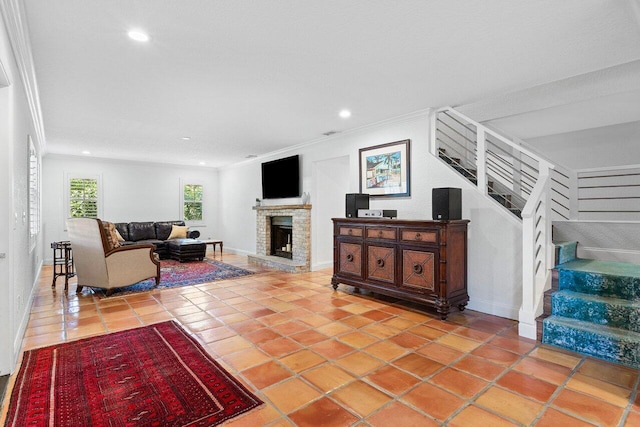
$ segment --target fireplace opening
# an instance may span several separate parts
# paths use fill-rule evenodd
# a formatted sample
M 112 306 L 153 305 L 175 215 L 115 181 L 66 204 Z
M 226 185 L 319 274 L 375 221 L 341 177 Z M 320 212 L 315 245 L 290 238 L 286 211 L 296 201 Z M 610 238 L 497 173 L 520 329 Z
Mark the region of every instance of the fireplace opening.
M 271 251 L 270 255 L 291 259 L 293 258 L 292 240 L 293 222 L 293 216 L 275 216 L 271 218 Z

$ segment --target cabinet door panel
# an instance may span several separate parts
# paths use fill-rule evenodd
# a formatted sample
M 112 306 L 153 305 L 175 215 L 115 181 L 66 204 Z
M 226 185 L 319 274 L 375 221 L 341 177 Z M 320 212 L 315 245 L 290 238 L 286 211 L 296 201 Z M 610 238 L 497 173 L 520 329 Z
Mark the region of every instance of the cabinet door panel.
M 427 293 L 432 293 L 436 292 L 436 287 L 434 270 L 435 264 L 435 257 L 434 253 L 428 252 L 410 250 L 404 249 L 402 259 L 403 264 L 402 273 L 402 286 L 409 287 L 420 292 Z
M 340 242 L 339 247 L 340 256 L 339 267 L 340 273 L 346 273 L 362 277 L 362 245 L 350 243 Z
M 391 247 L 382 247 L 369 245 L 367 248 L 367 264 L 368 278 L 393 284 L 395 281 L 395 248 Z

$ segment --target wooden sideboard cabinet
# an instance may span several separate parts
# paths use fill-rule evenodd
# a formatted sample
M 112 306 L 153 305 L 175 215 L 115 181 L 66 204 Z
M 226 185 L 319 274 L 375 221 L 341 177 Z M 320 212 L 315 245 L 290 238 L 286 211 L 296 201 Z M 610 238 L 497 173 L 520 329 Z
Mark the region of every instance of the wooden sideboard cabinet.
M 469 299 L 467 292 L 467 228 L 468 220 L 434 221 L 421 221 L 362 218 L 334 218 L 334 269 L 331 283 L 334 289 L 341 283 L 387 295 L 413 301 L 434 307 L 442 319 L 446 319 L 452 305 L 463 311 Z

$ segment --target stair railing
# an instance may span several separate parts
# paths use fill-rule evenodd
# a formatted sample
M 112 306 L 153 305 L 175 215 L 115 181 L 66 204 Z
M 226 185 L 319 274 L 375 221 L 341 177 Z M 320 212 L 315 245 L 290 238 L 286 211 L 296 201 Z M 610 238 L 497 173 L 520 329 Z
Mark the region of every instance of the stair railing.
M 520 144 L 469 118 L 449 106 L 436 111 L 432 116 L 431 153 L 442 159 L 473 183 L 481 193 L 495 200 L 522 219 L 522 303 L 519 313 L 519 335 L 536 339 L 536 319 L 542 312 L 543 293 L 550 287 L 553 264 L 553 249 L 551 237 L 552 207 L 552 182 L 553 164 Z

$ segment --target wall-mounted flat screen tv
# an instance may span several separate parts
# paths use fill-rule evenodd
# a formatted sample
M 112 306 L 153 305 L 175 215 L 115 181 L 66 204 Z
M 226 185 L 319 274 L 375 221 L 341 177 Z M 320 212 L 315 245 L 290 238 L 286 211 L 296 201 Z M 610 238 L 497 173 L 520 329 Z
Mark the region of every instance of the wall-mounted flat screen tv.
M 262 163 L 262 195 L 263 199 L 289 198 L 300 196 L 300 178 L 299 155 L 289 157 Z

